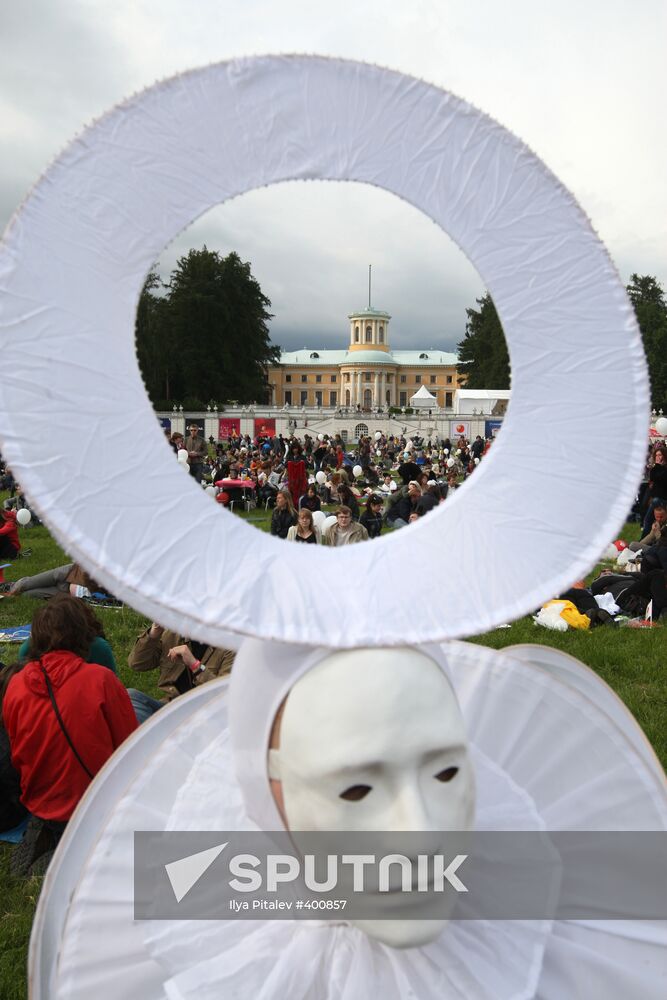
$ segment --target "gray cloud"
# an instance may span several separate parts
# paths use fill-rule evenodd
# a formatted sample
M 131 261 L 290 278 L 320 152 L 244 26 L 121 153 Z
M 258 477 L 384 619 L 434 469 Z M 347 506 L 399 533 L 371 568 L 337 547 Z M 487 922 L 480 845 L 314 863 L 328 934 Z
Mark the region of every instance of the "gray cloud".
M 298 0 L 254 0 L 202 0 L 188 5 L 176 0 L 32 0 L 25 3 L 5 3 L 0 10 L 0 221 L 4 223 L 52 158 L 81 127 L 119 100 L 160 78 L 210 61 L 268 51 L 308 51 L 360 59 L 394 67 L 451 89 L 486 111 L 523 138 L 574 193 L 608 247 L 624 279 L 634 270 L 667 279 L 666 139 L 656 124 L 662 119 L 665 70 L 662 49 L 667 12 L 660 0 L 635 5 L 629 0 L 561 0 L 557 8 L 516 0 L 510 5 L 471 0 L 464 5 L 454 0 L 340 0 L 329 8 Z M 374 304 L 391 312 L 393 347 L 430 346 L 452 349 L 464 334 L 465 311 L 483 291 L 482 282 L 457 248 L 426 218 L 387 194 L 351 185 L 294 184 L 250 194 L 208 214 L 164 252 L 161 263 L 166 274 L 188 247 L 206 245 L 223 253 L 235 248 L 247 261 L 273 303 L 272 337 L 284 347 L 341 346 L 347 339 L 347 313 L 366 303 L 366 264 L 374 264 Z

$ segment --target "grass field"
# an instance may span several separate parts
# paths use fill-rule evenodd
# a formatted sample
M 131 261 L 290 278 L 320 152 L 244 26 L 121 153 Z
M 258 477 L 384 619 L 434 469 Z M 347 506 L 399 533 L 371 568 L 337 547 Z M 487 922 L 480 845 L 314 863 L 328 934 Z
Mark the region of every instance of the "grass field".
M 605 627 L 589 631 L 553 632 L 537 627 L 529 616 L 512 624 L 511 628 L 497 630 L 471 640 L 497 649 L 520 643 L 540 643 L 555 646 L 588 664 L 614 689 L 637 719 L 663 764 L 667 765 L 667 658 L 663 629 L 641 630 Z M 26 956 L 32 918 L 42 879 L 13 880 L 8 875 L 9 848 L 3 845 L 0 849 L 0 1000 L 24 1000 L 26 993 Z M 127 665 L 127 657 L 135 638 L 147 623 L 145 618 L 129 608 L 99 609 L 98 613 L 114 652 L 121 678 L 126 686 L 138 688 L 157 697 L 156 675 L 132 672 Z M 30 527 L 22 532 L 22 544 L 33 551 L 28 558 L 19 560 L 5 573 L 8 580 L 40 572 L 69 561 L 43 527 Z M 37 602 L 27 598 L 0 599 L 0 627 L 24 624 L 30 621 Z M 256 510 L 242 516 L 264 530 L 268 530 L 270 512 Z M 17 647 L 0 646 L 0 660 L 10 663 Z M 638 537 L 638 525 L 627 525 L 623 537 L 628 540 Z

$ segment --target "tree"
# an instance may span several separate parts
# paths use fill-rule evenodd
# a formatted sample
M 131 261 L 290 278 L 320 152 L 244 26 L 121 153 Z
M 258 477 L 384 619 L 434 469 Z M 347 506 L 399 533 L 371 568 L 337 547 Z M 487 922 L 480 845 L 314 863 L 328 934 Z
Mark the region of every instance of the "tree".
M 459 373 L 466 376 L 465 386 L 468 388 L 507 389 L 510 383 L 510 368 L 508 351 L 504 335 L 496 309 L 490 296 L 487 292 L 482 298 L 476 300 L 479 309 L 468 308 L 465 337 L 458 345 L 458 354 L 459 360 L 457 366 Z
M 642 276 L 633 273 L 626 289 L 635 311 L 642 337 L 649 370 L 653 406 L 657 409 L 667 410 L 667 305 L 662 288 L 655 277 L 646 275 Z
M 155 270 L 151 270 L 146 279 L 138 302 L 135 327 L 137 355 L 140 367 L 149 397 L 157 408 L 164 408 L 171 398 L 170 367 L 172 352 L 169 347 L 169 326 L 165 299 L 155 294 L 155 290 L 164 288 L 159 275 Z
M 165 395 L 168 401 L 190 397 L 220 401 L 235 398 L 241 402 L 264 401 L 267 393 L 266 366 L 279 360 L 280 350 L 270 342 L 268 325 L 270 301 L 263 293 L 250 268 L 234 251 L 224 258 L 204 246 L 201 250 L 192 250 L 178 261 L 167 285 L 165 297 L 159 298 L 154 294 L 156 274 L 150 274 L 140 299 L 137 317 L 137 350 L 148 391 L 153 402 Z

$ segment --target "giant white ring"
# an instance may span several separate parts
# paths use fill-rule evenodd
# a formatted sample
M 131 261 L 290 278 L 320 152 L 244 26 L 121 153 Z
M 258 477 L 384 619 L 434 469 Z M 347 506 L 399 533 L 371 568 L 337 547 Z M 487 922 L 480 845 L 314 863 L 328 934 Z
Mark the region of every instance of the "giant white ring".
M 122 599 L 177 630 L 220 646 L 237 635 L 338 646 L 411 643 L 472 635 L 524 614 L 587 571 L 624 520 L 641 474 L 648 417 L 648 384 L 638 328 L 618 275 L 580 207 L 535 155 L 496 122 L 449 93 L 395 72 L 346 61 L 297 56 L 242 59 L 200 69 L 156 85 L 109 112 L 74 141 L 49 169 L 11 224 L 0 255 L 1 321 L 0 446 L 41 515 L 69 553 Z M 187 479 L 165 446 L 138 373 L 133 338 L 135 305 L 146 272 L 173 235 L 213 205 L 249 190 L 289 179 L 347 180 L 374 184 L 403 198 L 438 222 L 470 257 L 494 297 L 507 336 L 512 360 L 512 400 L 502 434 L 468 486 L 442 508 L 391 538 L 334 552 L 287 544 L 254 531 L 215 506 Z

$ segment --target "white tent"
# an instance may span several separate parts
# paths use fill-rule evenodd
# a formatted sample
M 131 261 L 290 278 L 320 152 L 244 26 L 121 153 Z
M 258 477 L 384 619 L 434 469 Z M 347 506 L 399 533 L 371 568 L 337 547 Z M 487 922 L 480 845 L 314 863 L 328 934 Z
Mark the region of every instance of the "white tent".
M 510 390 L 458 389 L 455 395 L 454 409 L 455 414 L 470 414 L 474 412 L 485 415 L 492 415 L 498 404 L 503 402 L 502 413 L 506 407 L 511 395 Z
M 410 398 L 410 406 L 413 408 L 422 408 L 437 409 L 438 405 L 437 398 L 430 393 L 426 387 L 423 384 L 415 395 Z

